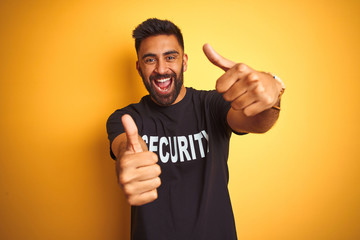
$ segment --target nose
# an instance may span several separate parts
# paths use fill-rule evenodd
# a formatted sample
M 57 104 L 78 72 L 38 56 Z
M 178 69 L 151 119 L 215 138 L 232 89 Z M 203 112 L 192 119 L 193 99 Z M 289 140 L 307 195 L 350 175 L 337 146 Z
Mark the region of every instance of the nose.
M 156 69 L 155 69 L 158 74 L 166 74 L 168 66 L 167 68 L 167 65 L 166 61 L 162 60 L 164 59 L 159 59 L 157 62 L 157 64 Z

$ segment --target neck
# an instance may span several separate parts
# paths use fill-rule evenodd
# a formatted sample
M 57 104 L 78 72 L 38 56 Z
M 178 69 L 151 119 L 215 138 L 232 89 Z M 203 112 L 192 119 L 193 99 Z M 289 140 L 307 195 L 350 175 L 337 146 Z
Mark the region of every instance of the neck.
M 185 89 L 184 85 L 182 85 L 180 92 L 176 99 L 172 104 L 173 105 L 179 102 L 185 97 L 186 93 L 186 87 Z

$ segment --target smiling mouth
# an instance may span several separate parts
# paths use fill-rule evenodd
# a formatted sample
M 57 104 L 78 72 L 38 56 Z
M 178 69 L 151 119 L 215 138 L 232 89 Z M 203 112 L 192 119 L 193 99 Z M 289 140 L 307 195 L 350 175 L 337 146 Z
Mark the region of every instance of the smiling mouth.
M 173 81 L 172 77 L 166 77 L 168 78 L 163 78 L 155 79 L 153 80 L 154 84 L 159 91 L 159 92 L 164 93 L 166 93 L 171 87 Z

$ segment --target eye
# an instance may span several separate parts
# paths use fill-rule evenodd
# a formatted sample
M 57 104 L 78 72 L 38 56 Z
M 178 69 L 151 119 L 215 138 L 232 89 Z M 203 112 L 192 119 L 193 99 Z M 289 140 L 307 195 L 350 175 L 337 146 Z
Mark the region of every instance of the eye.
M 176 56 L 172 55 L 170 55 L 166 57 L 166 60 L 169 61 L 174 61 L 176 58 Z
M 152 63 L 156 62 L 156 59 L 151 57 L 147 57 L 149 58 L 145 58 L 144 62 L 148 64 L 152 64 Z

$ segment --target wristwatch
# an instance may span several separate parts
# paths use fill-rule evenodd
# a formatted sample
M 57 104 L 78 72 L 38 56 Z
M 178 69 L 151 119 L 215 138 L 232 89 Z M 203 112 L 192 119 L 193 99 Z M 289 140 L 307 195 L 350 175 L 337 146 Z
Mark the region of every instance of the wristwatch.
M 285 85 L 283 81 L 277 76 L 269 72 L 267 73 L 270 74 L 279 84 L 280 82 L 280 84 L 282 88 L 279 94 L 278 99 L 280 99 L 283 94 L 285 90 Z M 282 109 L 278 106 L 274 105 L 273 107 L 272 105 L 272 108 L 277 110 L 281 110 Z

